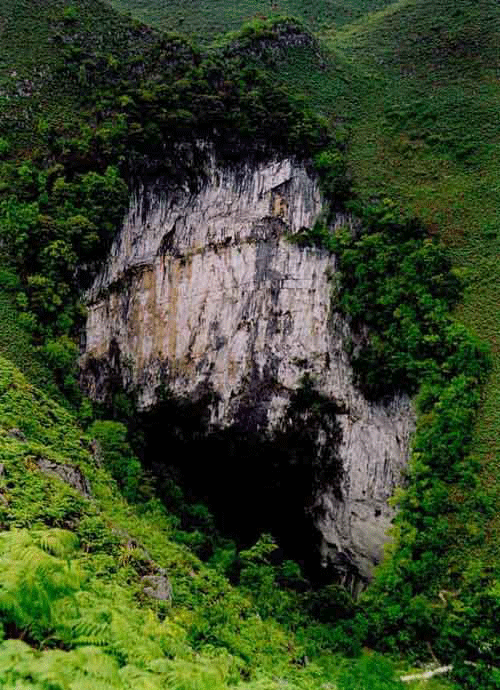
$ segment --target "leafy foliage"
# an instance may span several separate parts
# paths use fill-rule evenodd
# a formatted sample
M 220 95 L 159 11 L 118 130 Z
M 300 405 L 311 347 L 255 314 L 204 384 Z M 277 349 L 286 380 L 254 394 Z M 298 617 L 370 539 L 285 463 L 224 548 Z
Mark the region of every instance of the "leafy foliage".
M 362 214 L 363 230 L 359 237 L 350 237 L 348 231 L 332 242 L 338 247 L 342 289 L 338 307 L 352 322 L 355 338 L 352 360 L 360 386 L 369 397 L 378 397 L 398 388 L 413 393 L 425 377 L 437 377 L 443 361 L 448 360 L 446 374 L 461 373 L 464 361 L 458 361 L 463 350 L 472 367 L 477 350 L 477 358 L 481 355 L 479 344 L 475 344 L 470 336 L 452 323 L 448 315 L 460 296 L 461 288 L 459 277 L 451 270 L 450 261 L 443 248 L 437 242 L 426 236 L 425 229 L 414 220 L 399 220 L 397 210 L 392 202 L 387 201 L 377 206 L 368 207 Z M 482 370 L 478 364 L 477 371 L 470 373 L 478 377 Z
M 320 226 L 298 240 L 324 243 L 338 253 L 340 276 L 336 289 L 337 308 L 351 320 L 353 331 L 352 359 L 358 383 L 367 395 L 377 398 L 400 392 L 420 390 L 417 399 L 418 422 L 412 449 L 412 458 L 408 488 L 397 496 L 400 511 L 396 519 L 396 543 L 375 584 L 365 596 L 366 612 L 370 621 L 372 640 L 411 648 L 414 653 L 426 643 L 437 645 L 442 653 L 456 655 L 458 649 L 452 645 L 447 620 L 451 612 L 433 602 L 441 587 L 449 587 L 450 576 L 444 560 L 436 561 L 435 554 L 450 548 L 456 533 L 456 525 L 467 516 L 469 508 L 457 506 L 455 492 L 476 486 L 475 501 L 481 500 L 476 480 L 477 467 L 468 454 L 472 438 L 475 413 L 480 403 L 480 385 L 485 381 L 490 368 L 486 348 L 448 315 L 460 295 L 460 282 L 452 272 L 443 248 L 427 237 L 422 227 L 414 221 L 397 219 L 394 205 L 386 201 L 376 207 L 370 207 L 363 213 L 363 231 L 345 229 L 332 236 Z M 479 635 L 482 641 L 473 655 L 491 664 L 497 652 L 496 622 L 488 616 Z M 464 621 L 480 606 L 477 590 L 466 583 L 461 594 L 471 608 L 469 613 L 463 611 Z
M 104 463 L 111 475 L 118 483 L 124 496 L 131 501 L 139 497 L 141 489 L 141 484 L 145 481 L 141 465 L 127 441 L 127 428 L 121 423 L 113 421 L 95 421 L 86 432 L 99 443 Z
M 276 548 L 267 538 L 241 554 L 243 587 L 237 589 L 218 571 L 201 563 L 188 549 L 173 542 L 175 523 L 157 500 L 130 505 L 120 495 L 108 472 L 97 465 L 88 440 L 70 414 L 36 389 L 7 361 L 0 358 L 0 520 L 4 529 L 0 536 L 0 688 L 8 690 L 23 687 L 39 690 L 64 690 L 73 684 L 83 689 L 192 688 L 276 690 L 284 683 L 296 690 L 317 690 L 327 682 L 335 682 L 342 665 L 329 663 L 332 657 L 316 645 L 315 659 L 303 662 L 308 634 L 297 608 L 298 594 L 278 588 L 279 581 L 298 579 L 298 567 L 287 562 L 276 568 L 267 561 Z M 54 463 L 78 465 L 91 481 L 92 497 L 86 497 L 54 476 L 45 476 L 34 463 L 35 448 L 38 455 L 51 458 Z M 128 459 L 129 450 L 123 440 L 123 427 L 116 423 L 96 422 L 93 431 L 103 439 L 103 454 L 107 443 L 108 461 Z M 173 588 L 173 601 L 159 602 L 146 596 L 143 577 L 165 572 Z M 281 614 L 285 626 L 268 617 Z M 300 624 L 297 637 L 289 629 Z

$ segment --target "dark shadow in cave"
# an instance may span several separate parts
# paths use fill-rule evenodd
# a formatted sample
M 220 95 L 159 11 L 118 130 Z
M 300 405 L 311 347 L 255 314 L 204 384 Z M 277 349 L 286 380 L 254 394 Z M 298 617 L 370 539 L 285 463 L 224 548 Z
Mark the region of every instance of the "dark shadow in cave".
M 238 548 L 246 548 L 255 543 L 262 533 L 271 533 L 279 544 L 282 557 L 298 562 L 307 578 L 318 586 L 332 580 L 332 573 L 321 568 L 319 554 L 319 535 L 314 525 L 315 498 L 320 491 L 328 490 L 339 493 L 342 468 L 338 450 L 341 439 L 341 428 L 337 418 L 340 411 L 337 403 L 318 393 L 310 379 L 305 378 L 299 388 L 292 394 L 285 414 L 279 426 L 271 433 L 254 429 L 246 423 L 251 416 L 251 410 L 239 415 L 240 422 L 227 428 L 214 428 L 209 425 L 210 407 L 216 400 L 213 394 L 207 393 L 194 402 L 165 392 L 160 403 L 153 410 L 136 415 L 133 431 L 133 444 L 144 465 L 157 478 L 159 490 L 168 508 L 175 511 L 172 483 L 180 485 L 187 501 L 205 503 L 215 518 L 216 527 L 220 533 L 236 542 Z

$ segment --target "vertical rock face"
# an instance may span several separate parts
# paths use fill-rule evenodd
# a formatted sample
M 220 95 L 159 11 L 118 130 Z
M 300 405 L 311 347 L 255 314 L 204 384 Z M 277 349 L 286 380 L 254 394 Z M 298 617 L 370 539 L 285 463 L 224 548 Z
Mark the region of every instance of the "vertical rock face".
M 298 247 L 288 237 L 311 226 L 321 211 L 321 198 L 317 182 L 300 163 L 287 159 L 225 167 L 213 161 L 199 190 L 167 189 L 160 180 L 136 188 L 122 229 L 112 247 L 105 266 L 89 292 L 85 352 L 82 359 L 82 382 L 94 399 L 105 399 L 112 377 L 119 377 L 126 389 L 135 389 L 141 408 L 154 406 L 160 382 L 168 386 L 173 393 L 195 397 L 208 390 L 216 394 L 211 410 L 211 423 L 225 426 L 236 424 L 251 431 L 270 429 L 278 425 L 293 392 L 306 372 L 312 377 L 319 392 L 337 401 L 342 435 L 339 451 L 343 465 L 340 493 L 326 490 L 317 496 L 316 525 L 322 536 L 322 560 L 356 571 L 366 580 L 380 558 L 393 512 L 387 503 L 405 468 L 413 417 L 408 398 L 397 398 L 386 404 L 371 404 L 356 390 L 344 344 L 350 336 L 348 325 L 332 310 L 330 278 L 335 271 L 335 257 L 321 249 Z M 338 216 L 339 225 L 350 219 Z

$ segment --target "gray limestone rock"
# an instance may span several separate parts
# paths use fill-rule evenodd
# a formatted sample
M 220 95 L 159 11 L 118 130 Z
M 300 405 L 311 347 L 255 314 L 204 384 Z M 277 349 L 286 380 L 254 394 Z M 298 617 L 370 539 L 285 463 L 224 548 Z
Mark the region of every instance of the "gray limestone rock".
M 44 458 L 37 458 L 36 463 L 40 471 L 47 475 L 57 477 L 75 489 L 80 493 L 87 498 L 91 498 L 91 489 L 88 481 L 80 470 L 76 467 L 64 464 L 60 464 Z
M 145 585 L 143 589 L 144 594 L 149 597 L 161 601 L 170 601 L 172 597 L 172 587 L 168 579 L 165 575 L 149 575 L 141 577 L 141 580 Z
M 26 436 L 20 429 L 14 428 L 8 431 L 9 436 L 23 442 L 26 441 Z
M 399 396 L 386 403 L 369 403 L 355 386 L 345 344 L 353 339 L 348 325 L 334 309 L 330 279 L 336 270 L 335 257 L 320 248 L 302 248 L 288 238 L 313 224 L 323 208 L 318 182 L 303 165 L 289 158 L 223 168 L 213 160 L 204 182 L 196 193 L 187 189 L 169 190 L 159 180 L 135 189 L 123 227 L 112 246 L 106 263 L 87 296 L 86 348 L 82 359 L 82 383 L 94 399 L 105 400 L 113 376 L 138 394 L 139 406 L 146 410 L 156 402 L 159 383 L 166 383 L 174 394 L 196 397 L 202 390 L 212 390 L 217 395 L 211 409 L 211 423 L 226 426 L 239 421 L 243 409 L 255 430 L 276 428 L 304 373 L 312 377 L 319 392 L 337 402 L 344 412 L 337 417 L 342 428 L 341 455 L 344 473 L 339 497 L 328 490 L 318 497 L 315 513 L 322 540 L 322 561 L 355 570 L 366 580 L 380 560 L 394 513 L 387 500 L 401 481 L 415 418 L 408 398 Z M 350 216 L 338 214 L 335 225 L 353 225 Z
M 4 495 L 3 494 L 1 488 L 0 490 L 0 501 L 4 506 L 8 506 L 8 501 Z M 0 463 L 0 479 L 4 478 L 5 468 L 4 464 Z

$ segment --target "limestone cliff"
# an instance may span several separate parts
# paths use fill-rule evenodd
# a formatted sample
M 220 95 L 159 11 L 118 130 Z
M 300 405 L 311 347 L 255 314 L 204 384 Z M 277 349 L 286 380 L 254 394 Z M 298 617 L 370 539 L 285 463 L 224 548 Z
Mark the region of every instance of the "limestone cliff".
M 105 265 L 89 293 L 85 351 L 82 361 L 82 381 L 95 399 L 105 399 L 111 376 L 118 376 L 126 389 L 134 389 L 143 408 L 155 405 L 158 384 L 165 383 L 174 393 L 196 396 L 210 388 L 218 396 L 211 410 L 213 424 L 228 425 L 237 422 L 252 430 L 275 427 L 304 373 L 310 374 L 320 392 L 339 403 L 342 438 L 339 450 L 343 466 L 340 493 L 326 489 L 316 497 L 316 525 L 322 536 L 322 558 L 341 567 L 355 568 L 365 580 L 379 560 L 393 513 L 387 502 L 401 478 L 406 462 L 413 417 L 408 398 L 397 398 L 385 404 L 368 403 L 356 388 L 344 344 L 350 337 L 348 325 L 335 313 L 329 279 L 335 271 L 335 257 L 318 248 L 301 248 L 287 237 L 311 226 L 321 211 L 322 201 L 317 181 L 305 166 L 291 159 L 266 161 L 221 167 L 213 159 L 198 189 L 165 187 L 160 179 L 136 186 L 123 228 L 113 244 Z M 338 215 L 338 225 L 350 220 Z

